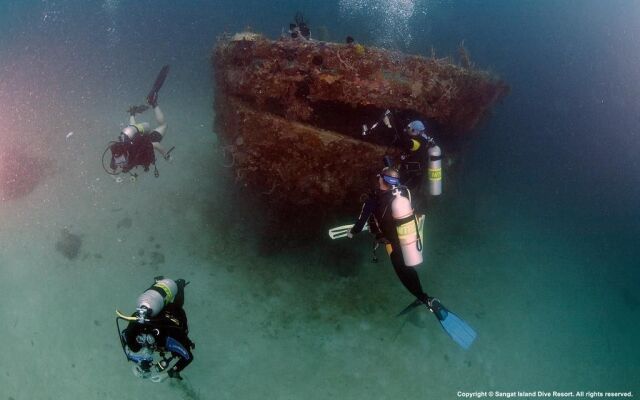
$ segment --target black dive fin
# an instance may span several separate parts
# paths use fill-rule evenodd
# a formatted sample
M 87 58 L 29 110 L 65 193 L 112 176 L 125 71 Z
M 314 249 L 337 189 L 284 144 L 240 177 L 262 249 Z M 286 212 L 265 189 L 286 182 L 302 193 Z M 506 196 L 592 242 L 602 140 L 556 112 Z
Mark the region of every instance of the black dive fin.
M 163 85 L 167 76 L 169 72 L 169 65 L 164 65 L 158 75 L 153 86 L 147 97 L 148 102 L 152 105 L 157 100 L 157 96 L 159 91 Z
M 169 72 L 169 65 L 164 65 L 166 66 L 163 66 L 157 77 L 153 86 L 151 90 L 151 92 L 158 92 L 161 88 L 162 87 Z
M 416 300 L 404 308 L 401 312 L 396 315 L 396 317 L 399 317 L 408 313 L 415 308 L 420 305 L 424 303 L 418 299 L 416 299 Z

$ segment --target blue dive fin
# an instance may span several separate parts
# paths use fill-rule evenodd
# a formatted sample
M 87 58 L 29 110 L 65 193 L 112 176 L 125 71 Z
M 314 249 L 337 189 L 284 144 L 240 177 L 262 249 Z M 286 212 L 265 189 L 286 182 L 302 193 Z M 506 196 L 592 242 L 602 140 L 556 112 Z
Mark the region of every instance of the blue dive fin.
M 477 337 L 477 333 L 463 320 L 456 315 L 445 308 L 436 298 L 431 301 L 431 309 L 443 328 L 452 339 L 464 349 L 468 349 Z

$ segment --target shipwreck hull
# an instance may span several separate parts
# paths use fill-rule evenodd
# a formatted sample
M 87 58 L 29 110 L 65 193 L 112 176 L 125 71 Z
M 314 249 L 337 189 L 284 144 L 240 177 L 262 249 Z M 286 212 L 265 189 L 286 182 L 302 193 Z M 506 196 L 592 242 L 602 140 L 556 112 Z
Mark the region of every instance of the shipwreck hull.
M 310 204 L 329 206 L 356 200 L 370 185 L 372 176 L 379 171 L 385 148 L 357 140 L 334 132 L 322 130 L 254 109 L 236 98 L 227 98 L 217 109 L 216 122 L 233 134 L 225 148 L 237 182 L 256 189 L 265 197 L 291 204 L 303 205 Z
M 361 46 L 297 40 L 270 41 L 254 34 L 221 39 L 215 49 L 212 62 L 216 90 L 215 99 L 216 129 L 237 181 L 279 204 L 303 206 L 311 204 L 335 207 L 357 203 L 362 193 L 370 190 L 373 178 L 382 166 L 383 155 L 400 155 L 393 133 L 389 138 L 389 132 L 366 136 L 362 136 L 362 124 L 375 122 L 386 109 L 392 109 L 397 117 L 397 125 L 406 124 L 405 120 L 420 118 L 436 129 L 429 132 L 439 140 L 450 142 L 462 137 L 476 125 L 492 105 L 509 91 L 505 84 L 483 72 L 463 68 L 444 60 L 430 59 Z

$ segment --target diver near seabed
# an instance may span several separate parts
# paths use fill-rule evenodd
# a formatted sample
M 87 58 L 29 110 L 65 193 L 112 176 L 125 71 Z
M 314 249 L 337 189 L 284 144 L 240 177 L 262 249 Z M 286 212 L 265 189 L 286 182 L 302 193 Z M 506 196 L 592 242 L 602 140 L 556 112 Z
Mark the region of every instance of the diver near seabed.
M 411 205 L 411 195 L 409 189 L 400 184 L 398 171 L 387 165 L 378 176 L 378 188 L 367 199 L 363 205 L 362 211 L 357 221 L 346 235 L 350 238 L 361 231 L 368 220 L 370 232 L 375 235 L 376 243 L 384 244 L 398 277 L 407 290 L 418 299 L 405 308 L 399 315 L 402 315 L 423 303 L 436 317 L 444 329 L 456 343 L 467 350 L 476 338 L 476 332 L 461 319 L 446 309 L 437 298 L 431 297 L 424 292 L 415 268 L 423 262 L 422 251 L 423 246 L 421 234 L 418 229 L 418 220 Z
M 188 337 L 189 330 L 186 313 L 183 308 L 184 302 L 184 288 L 189 284 L 182 279 L 173 280 L 160 276 L 155 278 L 155 283 L 140 296 L 137 301 L 136 311 L 131 316 L 127 316 L 116 310 L 117 317 L 116 322 L 123 350 L 128 360 L 134 363 L 132 371 L 138 377 L 158 383 L 170 377 L 182 380 L 180 372 L 193 361 L 193 355 L 191 351 L 196 346 Z M 119 324 L 120 319 L 128 321 L 127 327 L 121 331 Z
M 118 175 L 122 173 L 130 173 L 133 180 L 138 176 L 130 171 L 138 166 L 142 166 L 145 172 L 149 170 L 150 165 L 154 165 L 154 174 L 157 178 L 159 174 L 156 164 L 155 150 L 159 152 L 165 160 L 171 161 L 171 152 L 174 148 L 167 150 L 160 144 L 166 132 L 167 128 L 165 117 L 158 104 L 158 93 L 164 82 L 169 71 L 169 66 L 165 65 L 159 73 L 153 86 L 146 99 L 148 104 L 152 107 L 158 126 L 151 131 L 149 122 L 136 123 L 135 115 L 144 112 L 149 108 L 145 105 L 131 106 L 128 111 L 130 115 L 129 124 L 123 128 L 117 141 L 110 142 L 108 147 L 103 154 L 102 160 L 105 171 L 111 175 Z M 105 155 L 111 150 L 110 161 L 107 168 L 105 161 Z
M 375 250 L 380 244 L 384 245 L 397 275 L 401 282 L 409 292 L 415 296 L 416 300 L 399 313 L 399 316 L 407 313 L 414 308 L 423 304 L 434 314 L 443 328 L 451 338 L 463 348 L 468 349 L 476 338 L 476 332 L 460 318 L 446 309 L 438 299 L 430 296 L 423 290 L 418 274 L 414 268 L 418 266 L 423 262 L 422 251 L 423 245 L 421 231 L 424 216 L 418 218 L 414 212 L 409 189 L 400 183 L 400 174 L 396 169 L 388 165 L 377 175 L 378 181 L 378 187 L 368 195 L 364 203 L 359 217 L 355 224 L 334 228 L 329 233 L 332 239 L 343 237 L 352 237 L 366 228 L 375 236 L 374 251 L 375 262 Z

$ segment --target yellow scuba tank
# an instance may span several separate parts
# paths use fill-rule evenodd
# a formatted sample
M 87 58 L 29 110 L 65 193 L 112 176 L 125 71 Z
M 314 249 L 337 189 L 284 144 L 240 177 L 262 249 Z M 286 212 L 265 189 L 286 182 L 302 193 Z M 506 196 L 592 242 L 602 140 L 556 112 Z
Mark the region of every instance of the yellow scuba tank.
M 442 182 L 441 153 L 441 149 L 437 145 L 431 146 L 428 151 L 428 168 L 429 190 L 430 195 L 437 196 L 442 193 Z
M 391 206 L 392 216 L 394 219 L 402 253 L 405 264 L 410 267 L 415 267 L 422 263 L 423 259 L 422 252 L 422 244 L 417 232 L 417 222 L 410 201 L 407 197 L 402 196 L 400 190 L 396 188 L 393 193 L 394 197 Z

